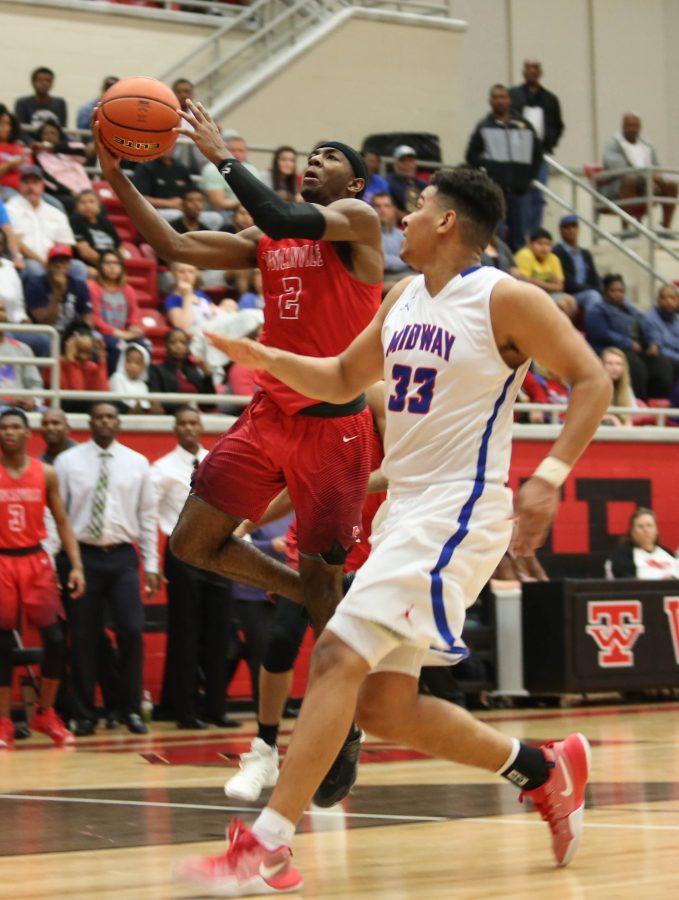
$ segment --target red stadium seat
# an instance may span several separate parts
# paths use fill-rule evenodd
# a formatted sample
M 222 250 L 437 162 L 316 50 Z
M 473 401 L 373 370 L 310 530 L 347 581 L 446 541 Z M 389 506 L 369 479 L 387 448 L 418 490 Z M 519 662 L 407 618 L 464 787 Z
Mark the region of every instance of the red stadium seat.
M 120 245 L 120 251 L 126 259 L 142 259 L 143 256 L 139 247 L 127 240 L 123 240 Z
M 140 236 L 132 222 L 126 214 L 122 213 L 109 213 L 109 219 L 114 226 L 122 242 L 123 241 L 128 241 L 134 244 L 138 244 L 140 240 Z
M 603 171 L 603 166 L 596 164 L 583 164 L 583 172 L 596 190 L 600 191 L 600 186 L 595 177 L 598 174 Z M 630 215 L 640 220 L 647 213 L 647 208 L 646 204 L 639 204 L 637 205 L 624 207 L 625 211 Z M 605 214 L 612 215 L 613 213 L 608 207 L 600 206 L 597 210 L 599 214 Z
M 145 307 L 157 308 L 159 300 L 157 289 L 157 266 L 153 261 L 139 257 L 135 258 L 126 258 L 125 267 L 128 284 L 135 290 L 140 307 Z
M 109 214 L 112 212 L 117 213 L 124 213 L 124 209 L 123 205 L 113 191 L 109 183 L 103 180 L 93 180 L 92 183 L 94 189 L 97 193 L 101 202 L 104 206 Z

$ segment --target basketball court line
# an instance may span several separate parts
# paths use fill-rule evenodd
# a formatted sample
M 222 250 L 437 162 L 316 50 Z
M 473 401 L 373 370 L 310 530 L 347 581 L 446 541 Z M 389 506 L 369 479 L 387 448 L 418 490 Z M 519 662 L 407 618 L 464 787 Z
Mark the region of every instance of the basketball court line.
M 457 818 L 438 816 L 413 816 L 371 813 L 356 813 L 327 810 L 306 810 L 304 816 L 322 816 L 331 818 L 393 821 L 412 823 L 469 821 L 490 825 L 523 825 L 544 827 L 541 820 L 526 818 L 523 813 L 514 818 L 465 816 Z M 1 793 L 0 799 L 51 802 L 57 802 L 159 808 L 250 813 L 260 812 L 258 808 L 146 801 L 64 797 Z M 599 829 L 660 831 L 679 831 L 679 824 L 675 825 L 640 823 L 603 823 L 586 821 L 583 827 Z

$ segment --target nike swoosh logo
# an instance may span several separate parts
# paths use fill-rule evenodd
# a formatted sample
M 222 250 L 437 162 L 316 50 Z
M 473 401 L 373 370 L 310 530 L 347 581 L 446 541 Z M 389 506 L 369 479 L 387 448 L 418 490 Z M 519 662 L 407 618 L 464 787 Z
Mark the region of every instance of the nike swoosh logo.
M 358 438 L 358 435 L 355 435 L 350 437 L 344 436 L 343 437 L 343 442 L 346 443 L 354 440 Z
M 569 797 L 573 792 L 573 785 L 569 768 L 567 764 L 562 760 L 562 765 L 564 777 L 566 784 L 566 790 L 560 792 L 561 797 Z
M 266 881 L 268 881 L 281 871 L 286 866 L 287 862 L 284 861 L 273 866 L 267 866 L 263 863 L 260 864 L 259 871 L 260 876 Z

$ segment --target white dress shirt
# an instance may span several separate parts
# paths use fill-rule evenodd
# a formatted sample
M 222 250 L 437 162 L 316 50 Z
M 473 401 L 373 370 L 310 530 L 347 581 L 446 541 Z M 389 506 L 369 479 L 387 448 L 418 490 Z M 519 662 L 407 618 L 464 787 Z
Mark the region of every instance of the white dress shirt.
M 122 543 L 138 543 L 146 572 L 158 573 L 158 513 L 156 497 L 150 475 L 150 464 L 144 456 L 115 441 L 105 450 L 91 440 L 61 453 L 55 461 L 61 494 L 76 537 L 81 543 L 100 546 Z M 101 538 L 93 539 L 89 527 L 92 516 L 93 495 L 98 481 L 103 453 L 111 454 L 108 466 L 109 475 Z
M 6 203 L 6 207 L 12 227 L 24 244 L 42 259 L 46 259 L 49 250 L 54 244 L 59 243 L 71 246 L 75 245 L 75 239 L 67 217 L 64 213 L 47 203 L 42 199 L 36 208 L 22 196 L 16 195 Z
M 208 451 L 201 446 L 195 455 L 185 450 L 178 444 L 173 450 L 153 463 L 151 467 L 151 477 L 157 496 L 160 530 L 167 536 L 171 535 L 190 490 L 190 482 L 195 466 L 196 459 L 200 463 L 207 455 Z
M 14 266 L 8 259 L 0 258 L 0 298 L 4 301 L 9 323 L 20 323 L 27 319 L 24 297 L 23 287 L 18 273 Z

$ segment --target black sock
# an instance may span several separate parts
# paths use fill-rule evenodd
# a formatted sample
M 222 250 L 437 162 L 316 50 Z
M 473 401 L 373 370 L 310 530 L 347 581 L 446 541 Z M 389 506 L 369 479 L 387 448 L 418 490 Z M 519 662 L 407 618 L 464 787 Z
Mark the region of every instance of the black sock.
M 277 742 L 277 737 L 279 726 L 278 724 L 268 725 L 258 722 L 258 737 L 271 747 L 275 747 Z
M 346 739 L 345 738 L 345 743 L 352 741 L 361 736 L 361 730 L 353 721 L 352 724 Z
M 553 763 L 548 762 L 539 748 L 520 742 L 518 752 L 512 763 L 500 774 L 516 786 L 525 791 L 535 790 L 546 782 L 549 776 L 549 770 L 553 767 Z

